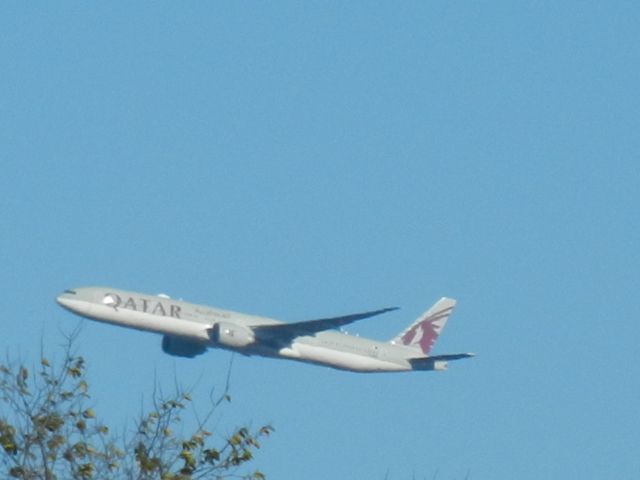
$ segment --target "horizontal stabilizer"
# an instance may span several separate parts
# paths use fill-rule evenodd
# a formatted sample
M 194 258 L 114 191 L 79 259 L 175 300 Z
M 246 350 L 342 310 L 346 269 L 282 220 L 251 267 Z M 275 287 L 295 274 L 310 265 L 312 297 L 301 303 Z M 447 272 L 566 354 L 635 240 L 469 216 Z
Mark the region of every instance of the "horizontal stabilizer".
M 429 359 L 437 361 L 450 361 L 462 359 L 475 357 L 475 353 L 461 353 L 457 354 L 449 354 L 432 356 L 428 357 Z
M 411 364 L 413 370 L 446 370 L 448 361 L 450 361 L 473 357 L 476 355 L 472 353 L 461 353 L 457 354 L 449 354 L 426 357 L 421 357 L 409 359 L 409 363 Z

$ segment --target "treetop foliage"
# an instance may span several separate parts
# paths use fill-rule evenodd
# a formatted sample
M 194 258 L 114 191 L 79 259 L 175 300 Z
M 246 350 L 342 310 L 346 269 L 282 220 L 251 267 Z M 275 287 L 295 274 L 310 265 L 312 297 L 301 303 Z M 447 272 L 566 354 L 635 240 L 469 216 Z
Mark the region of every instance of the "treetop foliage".
M 181 416 L 192 400 L 188 392 L 179 391 L 168 397 L 154 393 L 153 407 L 136 418 L 135 427 L 121 437 L 114 436 L 110 428 L 100 421 L 90 405 L 89 387 L 84 359 L 73 352 L 72 345 L 75 336 L 70 336 L 65 346 L 64 358 L 58 366 L 53 365 L 42 355 L 38 366 L 30 369 L 21 363 L 10 360 L 0 364 L 0 477 L 27 480 L 37 479 L 52 480 L 74 479 L 85 480 L 128 479 L 147 480 L 177 480 L 234 478 L 260 480 L 265 478 L 264 474 L 256 470 L 251 473 L 241 473 L 241 469 L 252 460 L 255 450 L 260 449 L 260 441 L 274 431 L 268 424 L 253 431 L 245 426 L 238 427 L 230 434 L 216 441 L 206 425 L 216 407 L 229 396 L 226 389 L 219 400 L 210 404 L 206 415 L 189 435 L 179 435 L 174 432 L 185 429 Z

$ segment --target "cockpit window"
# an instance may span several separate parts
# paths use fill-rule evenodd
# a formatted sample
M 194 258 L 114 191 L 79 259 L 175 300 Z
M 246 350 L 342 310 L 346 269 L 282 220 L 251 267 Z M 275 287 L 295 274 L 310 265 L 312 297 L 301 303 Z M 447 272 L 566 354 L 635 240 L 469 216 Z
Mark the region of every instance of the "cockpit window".
M 76 295 L 77 293 L 76 291 L 72 290 L 68 289 L 70 290 L 65 290 L 64 293 L 66 293 Z

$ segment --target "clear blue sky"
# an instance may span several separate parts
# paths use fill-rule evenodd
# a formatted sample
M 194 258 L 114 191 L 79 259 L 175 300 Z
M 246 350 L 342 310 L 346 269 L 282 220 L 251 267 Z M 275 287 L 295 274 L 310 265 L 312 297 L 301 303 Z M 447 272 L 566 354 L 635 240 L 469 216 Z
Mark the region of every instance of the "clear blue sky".
M 435 349 L 436 353 L 477 351 L 477 358 L 454 363 L 445 374 L 358 375 L 290 362 L 236 357 L 230 390 L 234 401 L 217 419 L 221 432 L 242 421 L 271 422 L 277 429 L 254 463 L 273 479 L 391 479 L 470 479 L 633 478 L 640 477 L 640 367 L 638 363 L 640 262 L 640 6 L 633 2 L 393 2 L 4 2 L 0 7 L 0 283 L 3 300 L 0 349 L 36 359 L 41 339 L 52 350 L 78 321 L 53 303 L 56 293 L 71 286 L 110 285 L 294 321 L 398 304 L 402 310 L 353 325 L 350 332 L 379 339 L 391 338 L 442 294 L 458 298 L 458 307 Z M 158 336 L 86 322 L 80 340 L 80 351 L 88 359 L 97 411 L 112 424 L 125 425 L 151 391 L 154 377 L 169 387 L 177 376 L 186 385 L 196 385 L 195 401 L 204 401 L 212 385 L 221 388 L 231 354 L 217 350 L 190 361 L 163 355 Z

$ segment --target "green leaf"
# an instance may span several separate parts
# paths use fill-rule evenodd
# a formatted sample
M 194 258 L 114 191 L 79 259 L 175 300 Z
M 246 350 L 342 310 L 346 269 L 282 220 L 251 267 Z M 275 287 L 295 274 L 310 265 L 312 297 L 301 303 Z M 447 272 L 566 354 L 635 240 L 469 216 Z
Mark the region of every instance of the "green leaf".
M 81 478 L 86 479 L 87 479 L 91 478 L 93 474 L 94 468 L 93 464 L 89 463 L 86 463 L 79 466 L 78 472 Z
M 61 435 L 55 435 L 47 441 L 47 448 L 54 451 L 61 447 L 64 443 L 66 438 Z
M 20 466 L 17 466 L 10 469 L 9 474 L 11 477 L 18 478 L 25 478 L 26 476 L 26 472 L 24 468 Z
M 274 430 L 274 428 L 272 426 L 268 425 L 267 426 L 263 426 L 259 431 L 259 434 L 263 436 L 269 436 Z
M 220 460 L 220 454 L 218 450 L 212 448 L 210 449 L 205 449 L 203 452 L 205 461 L 211 464 Z
M 83 420 L 81 419 L 77 421 L 75 425 L 77 429 L 81 432 L 84 432 L 86 429 L 86 422 Z

